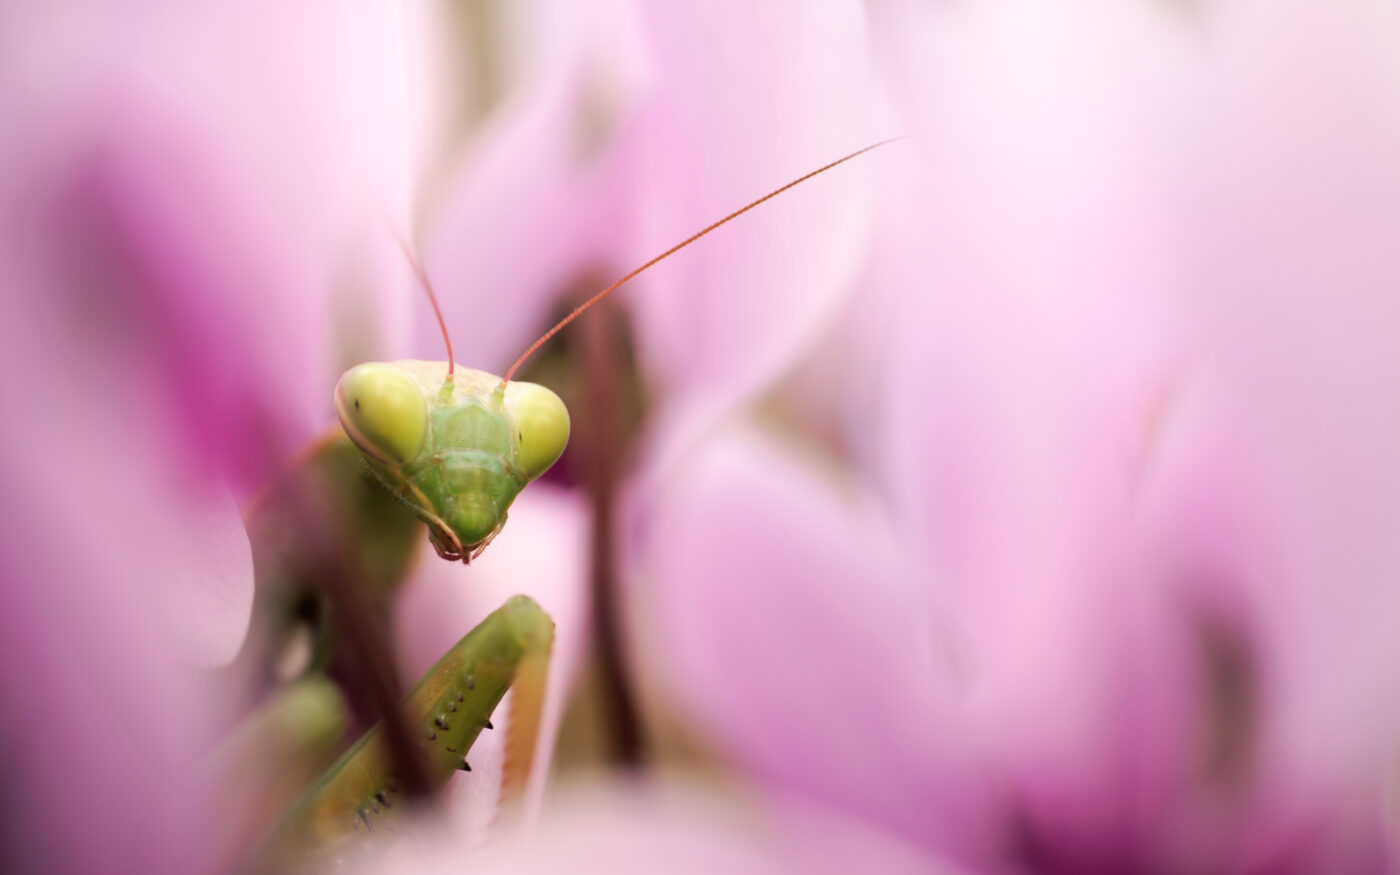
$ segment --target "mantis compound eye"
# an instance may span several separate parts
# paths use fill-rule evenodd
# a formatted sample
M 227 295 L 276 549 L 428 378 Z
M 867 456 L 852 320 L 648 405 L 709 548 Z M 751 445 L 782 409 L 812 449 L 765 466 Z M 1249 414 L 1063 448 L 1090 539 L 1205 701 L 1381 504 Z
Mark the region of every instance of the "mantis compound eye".
M 550 468 L 563 452 L 570 434 L 570 418 L 562 400 L 554 393 L 543 386 L 526 382 L 509 382 L 505 394 L 505 408 L 515 429 L 516 459 L 518 465 L 530 480 L 534 480 Z
M 427 403 L 421 389 L 410 375 L 394 364 L 368 363 L 353 368 L 343 375 L 336 389 L 335 402 L 340 421 L 347 434 L 362 451 L 386 462 L 400 464 L 415 458 L 422 448 L 427 430 Z

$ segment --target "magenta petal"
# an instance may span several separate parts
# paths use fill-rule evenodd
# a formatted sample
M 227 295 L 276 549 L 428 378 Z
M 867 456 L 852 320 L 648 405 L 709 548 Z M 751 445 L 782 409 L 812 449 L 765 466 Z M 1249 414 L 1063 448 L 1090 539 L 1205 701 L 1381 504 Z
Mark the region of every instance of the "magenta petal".
M 855 3 L 721 3 L 691 5 L 653 4 L 645 8 L 644 29 L 655 67 L 654 96 L 639 119 L 647 149 L 635 182 L 639 192 L 638 234 L 627 250 L 634 262 L 650 257 L 752 199 L 891 131 L 878 124 L 862 12 Z M 835 312 L 847 291 L 868 231 L 871 171 L 883 157 L 877 153 L 792 191 L 758 209 L 642 278 L 629 294 L 648 367 L 676 390 L 743 397 L 772 379 L 810 343 Z M 719 44 L 701 34 L 723 35 Z
M 392 113 L 410 87 L 401 56 L 413 31 L 389 5 L 350 16 L 326 3 L 267 17 L 246 9 L 235 16 L 219 6 L 110 14 L 100 4 L 86 6 L 60 25 L 36 11 L 28 25 L 60 32 L 16 47 L 15 73 L 27 83 L 8 107 L 23 161 L 0 170 L 18 231 L 34 237 L 21 246 L 51 261 L 43 286 L 84 332 L 70 338 L 90 353 L 136 363 L 140 377 L 170 394 L 170 423 L 201 458 L 233 470 L 242 492 L 259 484 L 280 454 L 290 453 L 330 419 L 330 390 L 342 367 L 399 344 L 394 332 L 407 326 L 394 309 L 412 304 L 406 283 L 387 289 L 364 262 L 365 237 L 390 243 L 387 221 L 408 188 L 409 152 L 387 144 L 414 142 L 417 134 Z
M 831 472 L 756 429 L 736 425 L 713 435 L 675 467 L 647 500 L 633 504 L 640 538 L 634 586 L 644 604 L 655 605 L 638 634 L 664 667 L 655 682 L 712 743 L 753 773 L 927 841 L 942 839 L 963 850 L 980 841 L 976 825 L 983 810 L 969 778 L 968 750 L 949 716 L 959 697 L 953 688 L 948 644 L 933 619 L 922 580 L 904 573 L 869 499 Z
M 23 793 L 25 828 L 13 836 L 21 869 L 86 872 L 109 868 L 115 859 L 142 871 L 200 871 L 203 865 L 203 823 L 193 784 L 198 758 L 211 742 L 224 691 L 217 680 L 193 671 L 187 662 L 225 660 L 242 636 L 252 592 L 246 537 L 231 499 L 215 491 L 211 500 L 172 451 L 156 402 L 139 382 L 119 380 L 97 392 L 92 374 L 46 348 L 65 334 L 33 296 L 12 297 L 0 325 L 0 377 L 7 402 L 26 415 L 4 434 L 0 463 L 6 498 L 0 508 L 0 574 L 7 604 L 0 614 L 0 708 L 6 716 L 0 768 Z M 23 259 L 4 258 L 3 284 L 7 291 L 31 288 L 13 273 Z M 187 626 L 171 630 L 172 612 Z
M 1400 610 L 1400 550 L 1393 532 L 1400 517 L 1400 414 L 1391 400 L 1400 368 L 1392 327 L 1400 314 L 1394 290 L 1400 270 L 1390 229 L 1400 217 L 1400 181 L 1393 170 L 1400 120 L 1392 49 L 1400 24 L 1382 5 L 1357 1 L 1326 12 L 1304 3 L 1223 5 L 1215 19 L 1219 77 L 1209 126 L 1200 138 L 1202 211 L 1185 235 L 1203 270 L 1196 297 L 1214 354 L 1214 414 L 1195 441 L 1209 451 L 1224 444 L 1229 465 L 1215 480 L 1228 485 L 1253 538 L 1215 546 L 1242 569 L 1241 593 L 1258 628 L 1269 685 L 1260 774 L 1269 780 L 1274 819 L 1339 816 L 1353 824 L 1373 822 L 1382 776 L 1391 766 L 1400 717 L 1397 639 L 1385 618 Z M 1206 538 L 1183 512 L 1177 528 Z
M 1030 10 L 1011 4 L 921 6 L 919 24 L 894 13 L 915 13 L 912 4 L 886 3 L 872 16 L 880 54 L 918 132 L 922 167 L 883 203 L 871 283 L 892 308 L 876 424 L 871 456 L 897 506 L 902 535 L 938 575 L 930 584 L 957 630 L 971 690 L 967 715 L 1013 833 L 1008 850 L 1034 868 L 1126 867 L 1157 858 L 1175 798 L 1193 778 L 1199 731 L 1189 611 L 1139 553 L 1139 505 L 1160 430 L 1185 382 L 1192 352 L 1177 215 L 1182 164 L 1172 152 L 1173 132 L 1192 122 L 1197 87 L 1183 30 L 1167 26 L 1164 10 L 1140 6 Z
M 213 490 L 213 494 L 199 494 L 207 490 L 191 490 L 171 503 L 179 512 L 179 542 L 164 557 L 152 557 L 146 569 L 158 593 L 154 596 L 165 611 L 162 626 L 173 638 L 174 651 L 196 665 L 215 666 L 229 662 L 240 647 L 249 624 L 254 588 L 252 550 L 237 504 L 226 490 Z
M 547 15 L 523 17 L 528 38 L 521 79 L 479 128 L 444 195 L 444 204 L 424 242 L 424 264 L 440 300 L 460 363 L 500 374 L 544 330 L 557 302 L 596 289 L 576 285 L 585 278 L 599 288 L 627 268 L 612 257 L 625 235 L 616 212 L 628 192 L 628 174 L 617 134 L 630 113 L 636 74 L 621 62 L 628 54 L 625 24 L 612 31 L 603 26 L 618 16 L 618 9 L 555 2 Z M 415 341 L 419 356 L 444 358 L 440 331 L 429 307 L 420 307 Z
M 757 11 L 744 4 L 711 4 L 694 9 L 663 5 L 643 8 L 639 23 L 615 8 L 595 13 L 617 24 L 600 36 L 595 22 L 580 19 L 574 27 L 540 25 L 534 35 L 557 53 L 549 63 L 534 64 L 487 120 L 426 243 L 426 265 L 445 304 L 447 320 L 465 364 L 501 369 L 543 329 L 551 305 L 586 277 L 597 289 L 743 204 L 876 138 L 873 92 L 860 11 L 855 3 Z M 846 293 L 868 230 L 869 161 L 797 189 L 644 275 L 618 296 L 631 308 L 646 367 L 673 390 L 734 398 L 750 394 L 788 366 L 831 318 Z M 710 30 L 725 32 L 724 76 L 712 75 L 716 57 L 694 34 Z M 418 322 L 418 343 L 426 355 L 438 355 L 437 330 L 425 308 Z M 559 16 L 577 15 L 566 3 Z
M 487 131 L 488 140 L 462 172 L 425 246 L 425 267 L 441 301 L 447 325 L 462 364 L 501 374 L 545 326 L 552 304 L 571 290 L 569 286 L 583 271 L 595 269 L 585 219 L 590 207 L 577 192 L 582 182 L 572 174 L 569 138 L 571 134 L 568 94 L 557 86 L 537 102 L 520 108 Z M 416 345 L 421 357 L 445 359 L 440 330 L 430 308 L 424 305 L 417 320 Z
M 631 872 L 750 874 L 804 872 L 844 875 L 855 872 L 952 874 L 961 870 L 862 824 L 787 797 L 771 808 L 745 796 L 723 796 L 710 789 L 674 780 L 658 784 L 626 785 L 586 784 L 565 792 L 546 815 L 538 833 L 496 844 L 470 859 L 470 866 L 495 873 L 624 873 Z M 466 848 L 452 833 L 424 833 L 401 845 L 372 871 L 411 872 L 455 872 L 461 869 Z
M 1092 845 L 1144 859 L 1189 850 L 1228 868 L 1327 858 L 1329 841 L 1362 858 L 1373 852 L 1376 776 L 1389 766 L 1395 729 L 1394 636 L 1381 618 L 1394 614 L 1397 425 L 1388 397 L 1394 382 L 1394 254 L 1396 105 L 1388 70 L 1395 22 L 1365 2 L 1325 14 L 1305 3 L 1204 6 L 1187 28 L 1148 3 L 1046 10 L 1031 28 L 1015 4 L 923 6 L 929 28 L 876 15 L 883 56 L 923 134 L 932 183 L 923 213 L 938 242 L 884 279 L 910 289 L 920 282 L 937 291 L 900 312 L 889 420 L 887 482 L 947 580 L 947 602 L 966 625 L 987 689 L 982 712 L 990 761 L 1038 814 L 1041 841 Z M 1222 800 L 1200 769 L 1212 725 L 1211 648 L 1235 674 L 1234 707 L 1253 710 L 1233 778 L 1241 795 Z M 1204 373 L 1214 394 L 1203 409 L 1191 397 Z M 1136 795 L 1136 816 L 1118 803 Z M 1034 746 L 1018 729 L 1035 724 Z
M 227 485 L 245 491 L 284 453 L 327 421 L 338 343 L 329 298 L 360 221 L 379 221 L 365 203 L 384 179 L 357 170 L 368 126 L 341 125 L 368 104 L 360 76 L 375 76 L 367 43 L 403 34 L 332 5 L 84 4 L 58 9 L 8 4 L 0 15 L 0 109 L 10 150 L 0 164 L 0 384 L 9 412 L 0 442 L 0 573 L 7 603 L 0 613 L 0 771 L 15 792 L 4 840 L 7 866 L 26 871 L 202 872 L 211 868 L 203 808 L 193 782 L 235 695 L 218 674 L 190 666 L 226 661 L 243 639 L 252 591 L 247 539 Z

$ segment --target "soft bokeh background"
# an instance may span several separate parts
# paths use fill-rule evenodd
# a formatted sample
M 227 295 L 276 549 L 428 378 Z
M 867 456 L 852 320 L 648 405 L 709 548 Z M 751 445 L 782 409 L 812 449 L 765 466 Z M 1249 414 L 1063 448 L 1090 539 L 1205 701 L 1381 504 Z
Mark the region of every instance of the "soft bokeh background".
M 0 2 L 0 672 L 0 867 L 8 871 L 231 871 L 333 745 L 344 745 L 369 721 L 353 666 L 269 706 L 321 647 L 303 609 L 275 598 L 261 547 L 268 491 L 332 425 L 335 379 L 358 361 L 443 357 L 438 328 L 394 237 L 409 238 L 437 289 L 462 365 L 500 372 L 562 312 L 613 278 L 761 193 L 879 138 L 910 135 L 787 193 L 643 275 L 544 349 L 525 372 L 569 399 L 576 437 L 557 469 L 521 496 L 502 535 L 470 569 L 423 555 L 369 603 L 385 640 L 350 643 L 408 685 L 485 614 L 519 591 L 539 599 L 559 629 L 542 740 L 522 828 L 502 826 L 500 733 L 396 845 L 363 867 L 401 871 L 557 871 L 1382 872 L 1394 867 L 1400 713 L 1400 10 L 1388 0 L 889 0 L 762 3 L 523 0 L 268 3 Z

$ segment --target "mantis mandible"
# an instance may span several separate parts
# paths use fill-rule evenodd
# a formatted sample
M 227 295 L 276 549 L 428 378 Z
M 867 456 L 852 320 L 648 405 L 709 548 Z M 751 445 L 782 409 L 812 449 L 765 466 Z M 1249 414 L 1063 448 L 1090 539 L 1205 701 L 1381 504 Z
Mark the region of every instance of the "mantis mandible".
M 873 143 L 807 173 L 728 214 L 622 276 L 569 313 L 526 350 L 501 377 L 456 365 L 446 324 L 429 280 L 408 246 L 399 241 L 435 312 L 447 350 L 447 362 L 407 361 L 365 363 L 346 371 L 335 388 L 334 403 L 342 428 L 378 481 L 427 527 L 430 541 L 442 559 L 470 563 L 503 530 L 513 500 L 561 456 L 570 435 L 570 418 L 562 400 L 546 387 L 512 379 L 527 358 L 576 318 L 634 277 L 737 217 L 797 185 L 900 137 Z M 420 733 L 419 753 L 434 784 L 442 784 L 463 764 L 466 753 L 509 686 L 516 686 L 508 746 L 517 749 L 515 781 L 523 781 L 532 759 L 554 623 L 532 600 L 517 595 L 472 630 L 421 679 L 402 705 L 410 726 Z M 399 815 L 394 803 L 395 780 L 376 725 L 340 758 L 284 819 L 267 846 L 292 856 L 335 845 L 358 832 L 368 833 L 382 820 Z

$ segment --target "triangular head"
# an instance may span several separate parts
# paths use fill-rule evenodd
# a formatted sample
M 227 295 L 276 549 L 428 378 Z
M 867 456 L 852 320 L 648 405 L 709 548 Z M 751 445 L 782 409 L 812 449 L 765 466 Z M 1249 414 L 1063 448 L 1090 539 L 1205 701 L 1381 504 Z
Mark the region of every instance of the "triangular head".
M 505 523 L 508 508 L 522 489 L 552 466 L 565 449 L 571 428 L 568 412 L 557 395 L 541 385 L 520 381 L 504 382 L 500 376 L 457 366 L 450 378 L 448 363 L 406 360 L 392 363 L 366 363 L 347 371 L 336 386 L 335 403 L 341 424 L 380 480 L 428 525 L 432 542 L 443 559 L 468 561 L 480 553 Z

